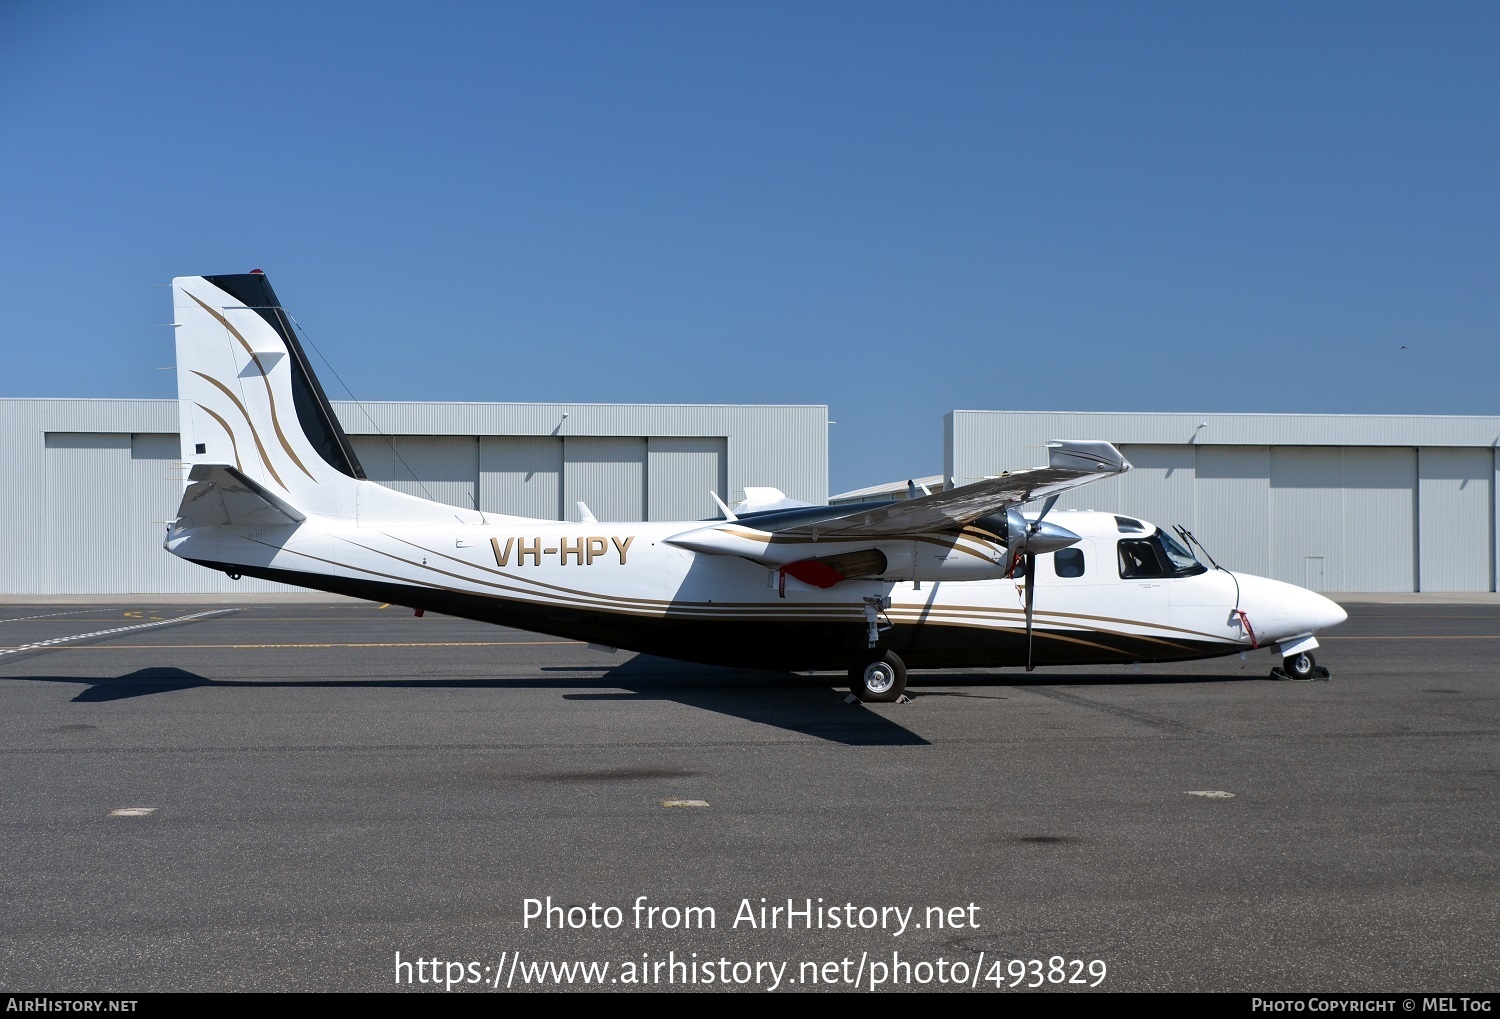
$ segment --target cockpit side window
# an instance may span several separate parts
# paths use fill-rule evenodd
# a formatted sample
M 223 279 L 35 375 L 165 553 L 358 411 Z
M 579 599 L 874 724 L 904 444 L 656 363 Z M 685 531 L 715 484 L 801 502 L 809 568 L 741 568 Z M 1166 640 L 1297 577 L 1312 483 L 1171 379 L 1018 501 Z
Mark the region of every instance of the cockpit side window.
M 1163 565 L 1152 542 L 1148 539 L 1136 539 L 1118 541 L 1119 563 L 1119 571 L 1121 579 L 1155 578 L 1164 576 Z
M 1123 539 L 1118 542 L 1119 570 L 1121 579 L 1130 579 L 1191 576 L 1206 572 L 1207 568 L 1197 561 L 1188 550 L 1168 535 L 1159 531 L 1147 538 L 1135 539 Z

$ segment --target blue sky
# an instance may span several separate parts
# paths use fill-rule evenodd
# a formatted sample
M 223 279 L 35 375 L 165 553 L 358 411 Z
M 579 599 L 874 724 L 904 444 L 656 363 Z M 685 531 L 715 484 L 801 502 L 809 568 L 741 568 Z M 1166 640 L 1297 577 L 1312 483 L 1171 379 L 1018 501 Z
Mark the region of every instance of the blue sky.
M 1500 344 L 1500 6 L 1492 3 L 680 3 L 132 3 L 13 0 L 0 5 L 0 292 L 6 310 L 2 396 L 172 396 L 168 291 L 153 286 L 180 275 L 266 269 L 285 303 L 359 399 L 828 404 L 833 490 L 941 470 L 942 413 L 952 409 L 1008 409 L 1495 414 Z

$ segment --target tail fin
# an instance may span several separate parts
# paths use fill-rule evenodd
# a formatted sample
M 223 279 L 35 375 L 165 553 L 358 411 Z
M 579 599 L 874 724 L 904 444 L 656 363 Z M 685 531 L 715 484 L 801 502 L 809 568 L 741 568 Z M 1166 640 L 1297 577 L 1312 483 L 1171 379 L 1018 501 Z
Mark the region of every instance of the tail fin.
M 190 470 L 204 464 L 230 467 L 272 495 L 292 505 L 325 512 L 347 511 L 356 481 L 366 476 L 314 373 L 266 276 L 258 271 L 240 275 L 183 277 L 173 280 L 182 458 Z

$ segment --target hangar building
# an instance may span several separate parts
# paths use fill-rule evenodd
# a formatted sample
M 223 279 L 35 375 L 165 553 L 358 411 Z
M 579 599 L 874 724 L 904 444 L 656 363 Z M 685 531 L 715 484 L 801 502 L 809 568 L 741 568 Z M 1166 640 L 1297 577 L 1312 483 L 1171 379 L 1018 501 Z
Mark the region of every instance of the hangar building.
M 1131 473 L 1064 494 L 1057 507 L 1117 510 L 1165 526 L 1181 524 L 1196 534 L 1222 565 L 1328 592 L 1491 592 L 1497 581 L 1496 492 L 1500 474 L 1500 417 L 954 411 L 946 416 L 944 474 L 962 484 L 1005 469 L 1045 463 L 1042 445 L 1051 438 L 1104 439 L 1115 443 L 1136 468 Z
M 705 519 L 717 513 L 710 491 L 731 502 L 745 485 L 775 485 L 797 499 L 822 503 L 827 493 L 827 407 L 559 404 L 333 403 L 370 479 L 408 493 L 468 508 L 531 517 L 578 520 L 580 499 L 602 520 Z M 240 582 L 179 560 L 160 548 L 167 521 L 174 517 L 182 492 L 176 400 L 0 399 L 0 456 L 6 482 L 0 490 L 0 594 L 149 593 L 290 590 L 281 585 L 246 578 Z
M 1104 438 L 1119 445 L 1136 470 L 1065 495 L 1058 507 L 1111 510 L 1193 530 L 1222 564 L 1329 592 L 1495 591 L 1500 568 L 1496 499 L 1500 475 L 1500 417 L 1019 412 L 959 410 L 945 416 L 944 477 L 963 482 L 1045 462 L 1044 443 L 1053 438 Z M 827 499 L 827 408 L 823 406 L 702 406 L 412 403 L 333 404 L 370 478 L 406 492 L 482 511 L 575 520 L 580 499 L 601 519 L 689 519 L 715 516 L 710 490 L 733 503 L 746 485 L 773 485 L 806 502 Z M 159 548 L 166 521 L 174 513 L 181 490 L 174 400 L 52 400 L 0 399 L 0 461 L 6 468 L 0 495 L 0 594 L 253 591 L 283 588 L 248 579 L 237 582 L 175 559 Z M 905 480 L 830 499 L 905 497 Z

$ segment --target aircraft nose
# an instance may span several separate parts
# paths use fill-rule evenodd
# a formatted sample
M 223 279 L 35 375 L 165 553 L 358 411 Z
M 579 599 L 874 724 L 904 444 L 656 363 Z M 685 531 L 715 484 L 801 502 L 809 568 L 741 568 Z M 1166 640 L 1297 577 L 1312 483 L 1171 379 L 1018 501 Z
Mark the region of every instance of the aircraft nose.
M 1309 614 L 1314 620 L 1312 629 L 1317 630 L 1338 625 L 1347 620 L 1348 616 L 1346 611 L 1337 603 L 1326 597 L 1309 591 L 1313 604 L 1309 606 Z
M 1348 618 L 1343 608 L 1325 596 L 1298 586 L 1265 578 L 1240 575 L 1252 621 L 1259 619 L 1265 627 L 1267 638 L 1274 639 L 1309 634 L 1340 624 Z
M 1283 595 L 1287 611 L 1287 632 L 1312 633 L 1344 622 L 1348 616 L 1343 608 L 1323 595 L 1292 585 L 1286 585 Z

